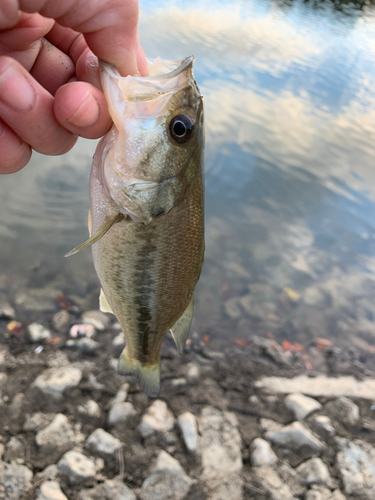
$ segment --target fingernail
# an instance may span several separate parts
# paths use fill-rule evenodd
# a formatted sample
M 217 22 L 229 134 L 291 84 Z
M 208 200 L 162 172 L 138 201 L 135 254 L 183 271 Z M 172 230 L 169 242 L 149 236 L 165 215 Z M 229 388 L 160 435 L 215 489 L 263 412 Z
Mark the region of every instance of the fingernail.
M 36 95 L 34 90 L 24 75 L 22 75 L 18 69 L 11 63 L 10 64 L 0 76 L 0 101 L 15 111 L 29 111 L 34 105 L 36 99 Z
M 77 110 L 68 121 L 68 122 L 77 127 L 83 128 L 94 125 L 99 117 L 100 112 L 99 105 L 97 101 L 90 92 L 87 92 L 87 96 Z

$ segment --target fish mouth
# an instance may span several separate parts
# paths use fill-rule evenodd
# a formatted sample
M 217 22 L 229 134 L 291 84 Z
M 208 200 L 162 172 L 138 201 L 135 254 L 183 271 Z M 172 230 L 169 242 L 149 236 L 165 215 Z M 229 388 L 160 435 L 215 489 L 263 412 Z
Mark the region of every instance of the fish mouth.
M 122 77 L 116 68 L 112 65 L 101 61 L 100 63 L 102 84 L 105 89 L 110 82 L 116 85 L 125 99 L 129 102 L 137 102 L 150 100 L 162 95 L 170 93 L 174 93 L 185 88 L 192 83 L 196 86 L 193 74 L 193 69 L 195 58 L 194 56 L 189 56 L 181 60 L 165 60 L 159 57 L 154 59 L 147 59 L 150 75 L 146 77 L 136 76 L 132 76 Z

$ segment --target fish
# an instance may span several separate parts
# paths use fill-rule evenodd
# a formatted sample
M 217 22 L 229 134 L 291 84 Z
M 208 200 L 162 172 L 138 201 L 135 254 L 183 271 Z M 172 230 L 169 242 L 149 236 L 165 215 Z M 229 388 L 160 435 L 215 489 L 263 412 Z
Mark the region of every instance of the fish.
M 90 238 L 67 254 L 72 255 L 91 245 L 94 264 L 102 289 L 100 295 L 100 310 L 116 315 L 124 333 L 126 345 L 118 361 L 118 372 L 123 375 L 134 375 L 141 389 L 150 397 L 157 397 L 160 392 L 160 351 L 164 335 L 170 330 L 181 355 L 188 336 L 193 317 L 194 291 L 200 276 L 204 257 L 204 124 L 203 97 L 193 76 L 194 56 L 177 61 L 160 59 L 148 60 L 149 77 L 133 76 L 122 77 L 111 64 L 100 62 L 102 86 L 113 122 L 112 129 L 99 141 L 94 157 L 90 177 L 90 203 L 89 222 Z

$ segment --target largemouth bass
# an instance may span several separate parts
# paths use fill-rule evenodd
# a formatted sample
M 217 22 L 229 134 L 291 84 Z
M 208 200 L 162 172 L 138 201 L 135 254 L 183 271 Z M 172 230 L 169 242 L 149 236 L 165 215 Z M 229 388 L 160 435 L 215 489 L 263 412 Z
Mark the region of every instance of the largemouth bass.
M 160 350 L 164 334 L 170 329 L 180 354 L 185 344 L 193 317 L 193 294 L 201 272 L 204 250 L 204 179 L 203 166 L 204 144 L 203 107 L 202 96 L 193 76 L 194 57 L 190 57 L 180 61 L 166 61 L 159 58 L 149 62 L 150 77 L 121 77 L 115 68 L 105 63 L 101 64 L 102 84 L 114 124 L 111 130 L 99 143 L 93 160 L 90 181 L 91 238 L 72 251 L 70 255 L 92 244 L 94 265 L 102 286 L 100 301 L 101 309 L 116 315 L 125 335 L 126 346 L 119 360 L 119 374 L 134 375 L 143 391 L 151 397 L 156 397 L 160 391 Z

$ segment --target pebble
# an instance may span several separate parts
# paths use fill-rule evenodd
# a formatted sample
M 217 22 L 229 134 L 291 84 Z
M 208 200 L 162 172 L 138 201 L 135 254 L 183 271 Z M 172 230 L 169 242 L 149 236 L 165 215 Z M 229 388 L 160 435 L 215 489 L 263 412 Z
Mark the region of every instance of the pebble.
M 6 319 L 11 320 L 15 318 L 15 311 L 6 298 L 1 296 L 0 299 L 0 319 Z
M 147 410 L 145 414 L 143 415 L 141 423 L 139 427 L 140 432 L 143 438 L 149 437 L 153 434 L 158 433 L 164 433 L 170 431 L 174 426 L 174 416 L 168 408 L 165 402 L 160 400 L 155 400 L 152 404 Z
M 316 428 L 315 429 L 322 437 L 326 439 L 335 435 L 335 430 L 332 424 L 331 419 L 327 416 L 321 415 L 317 415 L 312 418 L 311 421 L 312 426 Z
M 5 449 L 5 447 L 1 442 L 0 445 L 0 462 L 3 457 Z
M 260 425 L 261 429 L 265 432 L 270 431 L 278 431 L 282 429 L 283 427 L 280 423 L 276 422 L 273 420 L 265 418 L 261 418 L 260 421 Z
M 265 435 L 266 439 L 276 445 L 298 453 L 303 458 L 310 458 L 314 455 L 321 453 L 326 446 L 314 436 L 304 425 L 299 422 L 295 422 L 278 431 L 268 431 Z
M 303 484 L 310 486 L 314 484 L 318 484 L 325 485 L 330 483 L 331 479 L 329 471 L 325 463 L 318 457 L 315 457 L 307 461 L 302 464 L 296 469 L 298 473 Z
M 38 500 L 68 500 L 68 499 L 61 490 L 59 483 L 56 481 L 47 481 L 41 485 L 37 499 Z
M 12 436 L 6 445 L 5 450 L 5 459 L 7 462 L 11 462 L 13 460 L 21 460 L 23 461 L 25 454 L 25 450 L 24 445 L 17 437 L 13 436 Z
M 124 402 L 120 403 L 117 403 L 112 406 L 109 412 L 108 417 L 108 426 L 115 426 L 118 424 L 124 424 L 128 418 L 136 415 L 136 411 L 132 403 L 128 402 Z
M 99 331 L 104 331 L 109 325 L 111 320 L 110 319 L 109 315 L 106 314 L 99 310 L 93 310 L 85 312 L 84 312 L 81 319 L 83 323 L 88 323 L 92 325 Z
M 343 376 L 335 378 L 322 375 L 313 378 L 306 375 L 302 375 L 291 379 L 280 377 L 264 377 L 255 382 L 255 386 L 273 393 L 281 393 L 286 394 L 298 392 L 307 395 L 315 397 L 336 397 L 343 396 L 367 399 L 373 401 L 375 392 L 375 378 L 366 378 L 360 381 L 351 376 Z
M 113 339 L 112 344 L 115 346 L 120 346 L 124 345 L 126 341 L 125 338 L 124 334 L 122 331 Z
M 122 442 L 111 434 L 99 428 L 94 431 L 87 439 L 85 445 L 88 450 L 95 454 L 99 455 L 103 455 L 107 457 L 115 454 L 123 446 Z
M 241 437 L 238 430 L 238 422 L 236 417 L 233 413 L 223 412 L 211 406 L 205 406 L 202 411 L 199 420 L 199 427 L 201 435 L 201 448 L 202 462 L 204 473 L 208 475 L 212 472 L 219 471 L 222 473 L 239 472 L 242 468 L 241 441 Z
M 300 393 L 294 393 L 287 396 L 284 401 L 285 406 L 291 411 L 292 411 L 296 419 L 302 420 L 314 411 L 319 410 L 322 406 L 318 401 L 312 398 L 305 396 Z
M 24 422 L 23 426 L 23 430 L 27 432 L 28 431 L 37 431 L 44 427 L 50 423 L 53 417 L 53 415 L 48 414 L 44 414 L 40 412 L 38 412 L 31 415 L 30 414 L 26 414 L 25 422 Z
M 13 463 L 10 464 L 0 461 L 0 499 L 9 500 L 18 500 L 21 494 L 30 488 L 33 475 L 32 471 L 23 465 L 17 465 Z
M 59 413 L 53 418 L 52 422 L 36 434 L 35 441 L 38 447 L 45 453 L 52 452 L 61 453 L 61 454 L 70 449 L 75 445 L 77 439 L 73 428 L 64 414 Z
M 360 417 L 359 408 L 353 401 L 346 397 L 341 397 L 327 403 L 325 407 L 326 411 L 334 414 L 336 419 L 337 417 L 343 425 L 349 425 L 353 426 L 358 423 Z
M 15 301 L 16 305 L 26 311 L 51 312 L 55 312 L 57 308 L 57 304 L 55 300 L 55 296 L 61 295 L 62 291 L 53 288 L 33 289 L 32 288 L 20 292 L 15 295 Z
M 102 484 L 92 489 L 85 490 L 78 495 L 78 500 L 136 500 L 136 496 L 121 480 L 117 479 L 112 479 L 106 481 Z
M 66 342 L 66 346 L 72 348 L 77 348 L 84 353 L 90 353 L 95 352 L 99 347 L 100 349 L 100 343 L 99 343 L 92 339 L 88 337 L 82 337 L 78 339 L 71 339 Z
M 224 302 L 224 310 L 225 314 L 231 319 L 236 320 L 240 318 L 244 316 L 243 315 L 242 309 L 239 302 L 239 298 L 238 297 L 234 297 Z
M 240 474 L 236 473 L 230 473 L 223 476 L 217 475 L 207 479 L 206 482 L 206 487 L 208 490 L 207 500 L 243 500 L 243 480 Z
M 315 489 L 308 490 L 306 494 L 306 500 L 346 500 L 346 499 L 339 489 L 332 492 L 331 490 L 326 488 L 321 488 L 317 489 L 313 488 Z
M 278 473 L 273 467 L 269 466 L 263 466 L 255 468 L 255 473 L 257 480 L 261 483 L 262 489 L 267 492 L 269 500 L 296 500 L 291 489 L 290 486 L 283 481 Z
M 198 442 L 198 433 L 196 417 L 190 412 L 185 413 L 180 415 L 177 419 L 177 424 L 180 430 L 186 447 L 189 452 L 194 452 L 197 450 Z
M 32 385 L 45 394 L 57 399 L 61 399 L 64 391 L 78 386 L 82 377 L 82 372 L 80 369 L 70 366 L 55 368 L 51 368 L 44 371 L 38 376 Z
M 43 325 L 36 322 L 32 322 L 27 328 L 28 335 L 31 342 L 34 343 L 41 342 L 51 337 L 51 333 L 50 330 L 43 326 Z
M 357 496 L 367 500 L 373 500 L 375 497 L 375 448 L 368 444 L 359 440 L 352 442 L 344 438 L 338 438 L 337 443 L 339 450 L 337 457 L 337 464 L 344 486 L 344 492 L 349 495 Z
M 78 413 L 84 416 L 90 417 L 93 418 L 100 418 L 101 414 L 101 410 L 99 405 L 93 400 L 88 400 L 77 408 Z
M 74 450 L 66 452 L 59 461 L 57 465 L 60 470 L 67 476 L 68 480 L 71 485 L 78 484 L 91 480 L 95 477 L 96 473 L 96 469 L 94 461 L 81 453 Z
M 69 329 L 70 323 L 70 316 L 67 310 L 63 309 L 58 312 L 52 317 L 52 324 L 54 329 L 59 332 L 63 333 L 67 333 Z
M 3 389 L 4 391 L 5 385 L 6 383 L 8 378 L 6 373 L 4 373 L 0 372 L 0 398 L 1 400 Z
M 128 383 L 124 383 L 119 389 L 115 396 L 112 400 L 111 402 L 111 406 L 113 406 L 116 404 L 125 402 L 127 398 L 129 391 L 130 386 L 129 385 Z
M 277 463 L 278 459 L 277 455 L 274 452 L 268 442 L 260 438 L 256 438 L 251 444 L 251 449 L 250 447 L 251 455 L 251 463 L 253 467 L 257 467 L 265 465 L 273 465 Z
M 186 376 L 190 381 L 195 381 L 199 379 L 200 374 L 200 370 L 198 365 L 194 363 L 190 363 L 187 365 L 187 369 Z

